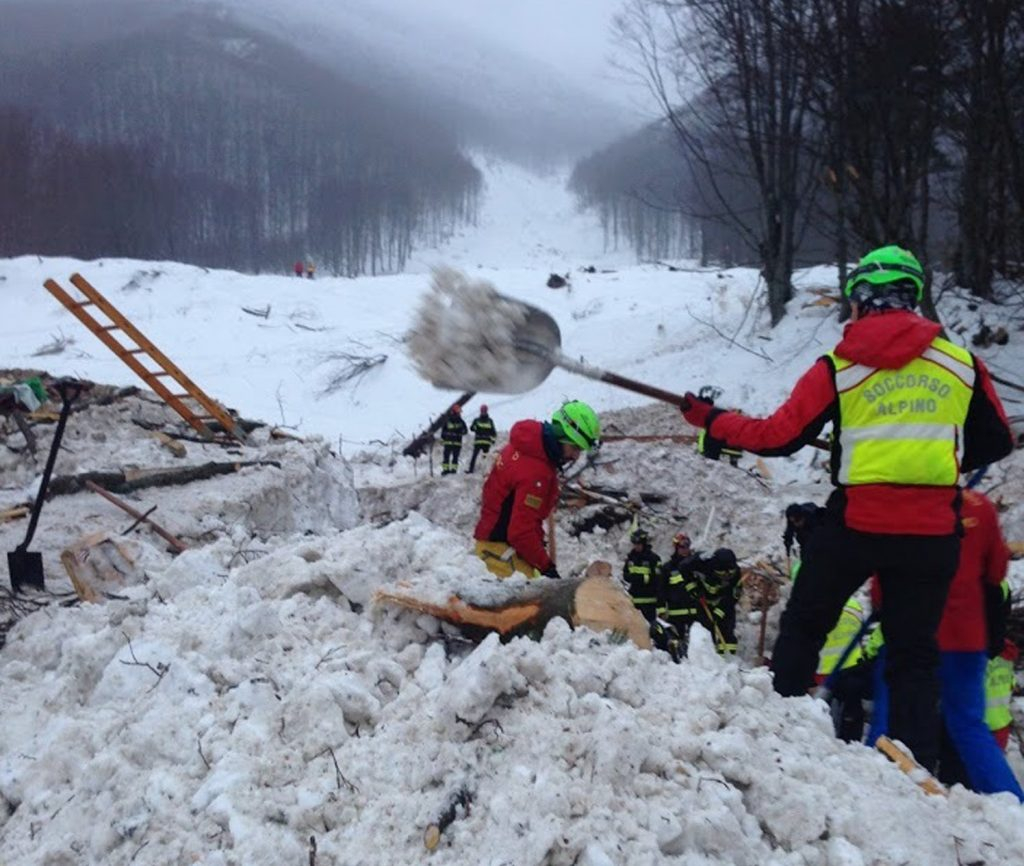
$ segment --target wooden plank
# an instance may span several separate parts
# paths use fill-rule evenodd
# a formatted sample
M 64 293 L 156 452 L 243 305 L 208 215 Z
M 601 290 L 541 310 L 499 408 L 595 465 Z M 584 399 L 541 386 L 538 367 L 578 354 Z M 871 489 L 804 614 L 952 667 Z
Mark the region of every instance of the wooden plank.
M 0 511 L 0 523 L 22 518 L 28 515 L 31 510 L 29 506 L 17 506 L 12 508 Z
M 876 743 L 876 748 L 888 757 L 922 789 L 929 795 L 946 796 L 948 792 L 945 787 L 910 755 L 898 746 L 889 738 L 883 735 L 879 737 Z

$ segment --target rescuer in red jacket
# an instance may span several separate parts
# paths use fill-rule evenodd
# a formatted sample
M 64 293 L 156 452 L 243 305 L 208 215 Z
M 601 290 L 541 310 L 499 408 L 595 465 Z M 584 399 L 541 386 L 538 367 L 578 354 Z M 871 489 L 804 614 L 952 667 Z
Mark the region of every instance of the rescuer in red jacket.
M 925 274 L 916 257 L 898 246 L 886 246 L 866 254 L 843 287 L 854 313 L 841 342 L 803 375 L 784 404 L 765 420 L 716 409 L 689 393 L 683 410 L 686 419 L 726 445 L 768 456 L 791 454 L 813 440 L 827 421 L 833 424 L 831 467 L 834 486 L 823 523 L 809 539 L 800 574 L 783 615 L 773 655 L 774 685 L 780 695 L 803 695 L 812 682 L 820 648 L 848 598 L 876 571 L 887 599 L 881 616 L 888 647 L 886 675 L 891 691 L 890 734 L 906 743 L 925 767 L 933 769 L 939 750 L 938 652 L 935 636 L 959 555 L 959 473 L 999 460 L 1011 452 L 1014 444 L 1006 417 L 984 364 L 967 351 L 939 337 L 940 326 L 913 313 L 923 293 Z
M 557 568 L 546 550 L 543 523 L 552 510 L 559 497 L 558 468 L 574 461 L 581 453 L 597 446 L 600 436 L 599 418 L 591 407 L 580 401 L 569 401 L 557 410 L 550 421 L 521 420 L 511 427 L 508 443 L 498 455 L 483 487 L 481 515 L 475 530 L 476 550 L 491 572 L 500 577 L 510 577 L 516 570 L 532 578 L 541 575 L 558 578 Z

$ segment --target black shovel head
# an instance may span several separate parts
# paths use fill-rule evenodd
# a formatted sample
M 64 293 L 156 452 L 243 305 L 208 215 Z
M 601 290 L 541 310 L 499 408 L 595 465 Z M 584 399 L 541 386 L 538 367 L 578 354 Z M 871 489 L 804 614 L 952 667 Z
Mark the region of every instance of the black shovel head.
M 16 593 L 20 592 L 22 585 L 40 590 L 45 590 L 42 553 L 17 549 L 7 553 L 7 558 L 12 590 Z

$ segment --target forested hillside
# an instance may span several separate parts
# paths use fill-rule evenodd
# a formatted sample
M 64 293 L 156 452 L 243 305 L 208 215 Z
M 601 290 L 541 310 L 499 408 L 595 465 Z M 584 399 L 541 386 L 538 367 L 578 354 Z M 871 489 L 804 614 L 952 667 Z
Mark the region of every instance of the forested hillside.
M 422 109 L 324 70 L 284 43 L 241 26 L 223 14 L 191 8 L 170 14 L 166 8 L 115 3 L 61 8 L 7 5 L 0 63 L 0 257 L 27 253 L 167 259 L 247 270 L 282 269 L 298 258 L 312 258 L 320 268 L 347 275 L 400 271 L 415 241 L 436 241 L 473 214 L 481 176 L 460 152 L 455 137 Z

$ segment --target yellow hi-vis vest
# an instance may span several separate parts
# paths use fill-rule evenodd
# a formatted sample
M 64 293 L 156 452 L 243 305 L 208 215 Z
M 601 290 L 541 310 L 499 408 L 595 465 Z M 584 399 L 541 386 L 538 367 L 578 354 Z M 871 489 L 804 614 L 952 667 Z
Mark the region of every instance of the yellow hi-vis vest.
M 1010 705 L 1015 678 L 1013 662 L 1001 657 L 996 657 L 988 662 L 985 684 L 986 707 L 985 720 L 990 730 L 995 731 L 1011 725 L 1013 721 Z
M 963 441 L 962 432 L 975 381 L 975 369 L 971 353 L 941 338 L 935 338 L 925 352 L 898 370 L 875 368 L 849 361 L 831 352 L 839 401 L 839 429 L 840 465 L 834 468 L 836 482 L 842 485 L 881 484 L 955 486 L 959 480 Z
M 833 672 L 842 654 L 857 634 L 863 623 L 863 607 L 857 599 L 851 597 L 845 604 L 836 625 L 827 636 L 819 656 L 819 662 L 816 674 L 826 676 Z M 862 653 L 860 646 L 856 646 L 850 653 L 843 665 L 844 670 L 857 664 L 860 660 Z

